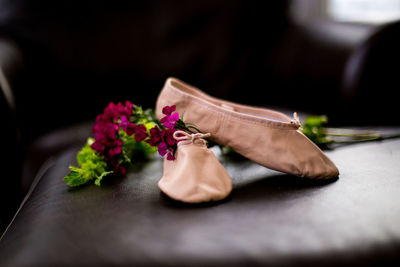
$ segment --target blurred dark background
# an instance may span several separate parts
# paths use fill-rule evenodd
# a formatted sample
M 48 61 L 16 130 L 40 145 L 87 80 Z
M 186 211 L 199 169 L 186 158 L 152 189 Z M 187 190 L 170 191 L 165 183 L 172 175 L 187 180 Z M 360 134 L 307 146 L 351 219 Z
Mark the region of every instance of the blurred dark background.
M 166 78 L 172 75 L 198 87 L 211 95 L 241 103 L 328 115 L 331 125 L 399 125 L 396 94 L 400 87 L 398 75 L 400 55 L 400 26 L 398 22 L 372 23 L 354 23 L 334 21 L 325 14 L 327 1 L 248 1 L 242 0 L 220 1 L 207 0 L 199 1 L 102 1 L 0 0 L 0 93 L 2 126 L 1 137 L 4 144 L 1 163 L 4 171 L 1 176 L 4 208 L 11 215 L 23 193 L 13 199 L 8 196 L 21 187 L 22 163 L 38 157 L 38 148 L 33 152 L 29 148 L 37 139 L 53 130 L 87 121 L 92 122 L 108 103 L 128 100 L 145 108 L 152 108 Z M 79 131 L 60 131 L 64 137 L 55 137 L 65 146 L 69 144 L 66 135 L 71 138 Z M 25 178 L 25 189 L 35 175 L 32 170 Z M 37 166 L 43 162 L 37 159 Z

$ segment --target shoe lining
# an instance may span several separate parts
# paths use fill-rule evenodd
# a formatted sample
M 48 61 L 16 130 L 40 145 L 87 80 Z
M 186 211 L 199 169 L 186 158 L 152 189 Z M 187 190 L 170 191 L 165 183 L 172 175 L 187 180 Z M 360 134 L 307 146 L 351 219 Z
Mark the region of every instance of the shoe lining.
M 205 99 L 210 102 L 217 106 L 221 107 L 227 110 L 232 111 L 264 119 L 266 119 L 277 122 L 286 123 L 290 123 L 291 119 L 283 113 L 271 110 L 264 108 L 248 107 L 242 104 L 238 104 L 223 100 L 213 98 L 205 93 L 198 91 L 199 89 L 192 88 L 192 87 L 181 82 L 180 81 L 172 80 L 171 83 L 172 86 L 177 88 L 180 90 L 203 99 Z M 254 109 L 257 109 L 257 114 L 256 112 Z

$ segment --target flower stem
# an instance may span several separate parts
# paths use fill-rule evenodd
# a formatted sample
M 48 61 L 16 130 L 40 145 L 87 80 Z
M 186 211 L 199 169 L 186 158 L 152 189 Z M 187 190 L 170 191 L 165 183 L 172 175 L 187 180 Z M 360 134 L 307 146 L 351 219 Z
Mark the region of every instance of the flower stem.
M 374 131 L 364 130 L 349 129 L 331 128 L 323 128 L 327 139 L 333 142 L 338 143 L 364 142 L 367 141 L 383 140 L 384 139 L 400 137 L 400 133 L 393 134 L 384 136 L 382 133 Z

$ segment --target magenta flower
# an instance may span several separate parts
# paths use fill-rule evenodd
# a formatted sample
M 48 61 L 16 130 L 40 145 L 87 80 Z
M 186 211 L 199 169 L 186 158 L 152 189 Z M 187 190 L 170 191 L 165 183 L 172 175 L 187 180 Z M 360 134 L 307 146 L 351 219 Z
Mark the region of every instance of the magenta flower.
M 146 127 L 143 125 L 138 125 L 137 127 L 136 125 L 135 132 L 135 138 L 136 142 L 140 142 L 147 138 L 148 134 L 147 133 Z
M 174 112 L 176 109 L 176 105 L 172 105 L 174 106 L 167 106 L 163 107 L 162 112 L 163 114 L 167 115 L 171 115 L 173 111 Z
M 170 129 L 174 128 L 176 123 L 179 119 L 179 113 L 176 113 L 178 112 L 171 114 L 176 110 L 176 106 L 174 105 L 172 106 L 165 106 L 162 111 L 162 113 L 167 116 L 164 116 L 164 117 L 160 119 L 160 121 L 165 127 Z
M 126 168 L 124 166 L 120 165 L 116 159 L 112 158 L 108 161 L 108 164 L 113 172 L 118 173 L 124 175 L 126 174 Z
M 173 155 L 173 149 L 168 147 L 166 143 L 162 142 L 158 144 L 158 152 L 161 156 L 165 156 L 167 153 L 167 160 L 173 160 L 176 158 Z
M 167 160 L 175 160 L 175 158 L 172 151 L 169 151 L 167 155 Z
M 125 103 L 126 111 L 128 117 L 130 117 L 132 114 L 133 108 L 133 104 L 131 102 L 127 100 Z
M 93 130 L 95 141 L 91 146 L 91 148 L 101 154 L 104 158 L 104 160 L 111 168 L 115 172 L 123 174 L 126 172 L 125 168 L 118 163 L 118 159 L 122 152 L 123 142 L 119 139 L 118 132 L 121 127 L 129 135 L 131 135 L 137 131 L 137 126 L 129 121 L 129 120 L 132 115 L 133 107 L 132 103 L 126 101 L 124 106 L 122 103 L 115 104 L 110 102 L 108 106 L 104 109 L 104 113 L 97 116 L 95 126 L 94 124 Z M 139 137 L 142 139 L 143 133 L 139 133 Z
M 173 135 L 176 130 L 177 129 L 172 128 L 172 129 L 163 130 L 165 131 L 164 139 L 168 146 L 172 147 L 173 146 L 176 144 L 176 141 L 174 137 L 173 136 Z
M 137 126 L 133 123 L 129 123 L 126 128 L 126 132 L 128 135 L 129 136 L 130 136 L 135 133 L 136 129 Z
M 162 156 L 164 156 L 168 151 L 168 147 L 166 143 L 164 142 L 160 142 L 157 147 L 158 149 L 158 153 Z
M 103 120 L 106 120 L 112 122 L 117 121 L 120 115 L 118 112 L 116 105 L 114 103 L 110 102 L 108 106 L 106 107 L 102 116 L 103 116 Z
M 102 113 L 103 121 L 109 121 L 113 123 L 117 122 L 118 120 L 121 116 L 126 116 L 128 120 L 129 118 L 132 114 L 133 106 L 129 101 L 126 101 L 125 107 L 122 103 L 119 102 L 116 106 L 114 103 L 110 102 L 108 106 L 105 109 L 103 115 Z
M 179 120 L 179 113 L 173 113 L 175 114 L 164 116 L 166 117 L 161 118 L 160 122 L 167 128 L 171 129 L 175 127 L 176 122 Z
M 96 141 L 92 144 L 92 149 L 99 152 L 103 154 L 105 149 L 108 146 L 109 142 L 113 142 L 117 138 L 117 134 L 118 126 L 112 123 L 108 122 L 103 122 L 100 120 L 94 125 L 93 130 L 94 136 Z
M 176 145 L 176 141 L 175 138 L 174 140 L 173 133 L 177 130 L 173 128 L 171 129 L 166 129 L 160 130 L 158 126 L 156 126 L 151 129 L 150 130 L 150 138 L 145 140 L 147 142 L 152 146 L 157 146 L 158 152 L 161 156 L 165 156 L 167 153 L 167 159 L 169 160 L 173 160 L 175 159 L 173 155 L 174 151 L 174 146 Z
M 150 130 L 150 139 L 147 139 L 146 142 L 153 146 L 157 146 L 161 142 L 166 144 L 171 147 L 175 145 L 176 144 L 176 140 L 174 139 L 173 134 L 176 130 L 177 129 L 166 129 L 160 130 L 157 125 L 151 129 Z
M 149 135 L 144 125 L 136 125 L 130 121 L 134 107 L 129 101 L 126 101 L 124 106 L 121 102 L 115 104 L 111 102 L 104 110 L 103 114 L 98 115 L 93 130 L 95 141 L 90 147 L 103 156 L 106 163 L 115 173 L 126 174 L 126 169 L 121 164 L 121 155 L 123 151 L 123 142 L 118 135 L 121 128 L 129 136 L 134 136 L 136 142 L 144 141 L 157 148 L 158 152 L 161 156 L 166 156 L 167 160 L 175 160 L 174 153 L 176 146 L 176 141 L 173 136 L 176 124 L 179 119 L 179 113 L 175 112 L 176 105 L 164 107 L 162 112 L 165 116 L 160 120 L 163 126 L 156 126 L 152 128 Z
M 116 106 L 115 109 L 116 109 L 116 113 L 120 116 L 126 115 L 129 116 L 132 114 L 128 114 L 128 111 L 123 104 L 119 102 Z
M 128 116 L 123 115 L 122 117 L 121 115 L 119 126 L 120 127 L 126 132 L 127 131 L 127 127 L 129 124 L 130 123 L 128 118 L 126 117 Z
M 147 139 L 146 142 L 147 142 L 152 146 L 157 146 L 163 139 L 165 132 L 160 130 L 158 126 L 156 126 L 151 129 L 150 130 L 150 139 Z
M 91 146 L 92 149 L 100 153 L 100 154 L 104 154 L 105 147 L 106 146 L 98 141 L 95 141 Z
M 136 124 L 130 122 L 127 116 L 123 115 L 122 115 L 120 119 L 119 127 L 120 127 L 130 136 L 134 134 L 136 135 L 134 137 L 137 142 L 140 142 L 144 140 L 148 136 L 147 131 L 144 125 L 134 125 Z M 126 111 L 128 112 L 132 112 L 132 103 L 131 105 L 129 101 L 127 101 L 126 106 Z M 123 110 L 120 112 L 125 112 L 121 107 L 117 107 Z
M 115 148 L 111 148 L 108 150 L 108 154 L 111 158 L 112 157 L 116 155 L 118 155 L 122 152 L 122 148 L 120 147 L 113 147 Z

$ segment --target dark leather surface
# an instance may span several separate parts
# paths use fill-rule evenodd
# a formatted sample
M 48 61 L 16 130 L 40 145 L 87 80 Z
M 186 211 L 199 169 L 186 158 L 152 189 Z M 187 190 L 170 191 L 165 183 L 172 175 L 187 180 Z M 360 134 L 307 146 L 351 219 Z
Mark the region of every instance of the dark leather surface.
M 42 164 L 50 157 L 56 157 L 61 153 L 67 149 L 76 148 L 81 148 L 85 143 L 87 138 L 92 135 L 92 128 L 95 122 L 91 120 L 83 123 L 72 125 L 74 126 L 60 128 L 40 137 L 27 148 L 23 163 L 21 179 L 21 190 L 22 196 L 25 196 L 36 174 L 39 170 Z
M 232 195 L 224 202 L 201 205 L 188 205 L 173 201 L 161 193 L 156 184 L 162 174 L 162 162 L 158 157 L 147 163 L 136 163 L 127 177 L 109 181 L 104 187 L 88 186 L 71 190 L 61 179 L 68 171 L 67 166 L 73 162 L 77 149 L 69 149 L 44 165 L 32 191 L 0 241 L 0 266 L 128 266 L 147 265 L 154 266 L 213 265 L 224 264 L 235 266 L 248 264 L 253 265 L 344 265 L 398 263 L 400 256 L 400 139 L 340 147 L 327 153 L 337 165 L 341 173 L 338 180 L 327 182 L 310 181 L 272 171 L 245 160 L 220 158 L 232 178 L 234 187 Z

